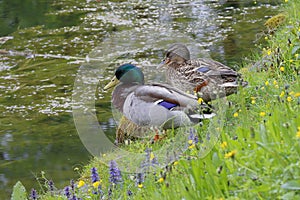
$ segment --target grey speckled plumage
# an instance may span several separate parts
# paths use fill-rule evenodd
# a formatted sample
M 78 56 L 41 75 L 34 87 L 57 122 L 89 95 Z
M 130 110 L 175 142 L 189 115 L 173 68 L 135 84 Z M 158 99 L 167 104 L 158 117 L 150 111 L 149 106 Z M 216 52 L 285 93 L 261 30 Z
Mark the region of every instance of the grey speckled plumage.
M 235 71 L 229 67 L 211 59 L 204 58 L 194 59 L 190 59 L 190 53 L 188 49 L 185 45 L 181 44 L 174 44 L 167 50 L 165 58 L 164 63 L 167 67 L 166 73 L 167 81 L 173 86 L 177 88 L 186 92 L 188 91 L 193 93 L 196 92 L 198 97 L 200 97 L 207 102 L 217 98 L 227 96 L 236 92 L 239 86 L 246 86 L 248 82 L 244 82 L 240 77 L 240 74 Z

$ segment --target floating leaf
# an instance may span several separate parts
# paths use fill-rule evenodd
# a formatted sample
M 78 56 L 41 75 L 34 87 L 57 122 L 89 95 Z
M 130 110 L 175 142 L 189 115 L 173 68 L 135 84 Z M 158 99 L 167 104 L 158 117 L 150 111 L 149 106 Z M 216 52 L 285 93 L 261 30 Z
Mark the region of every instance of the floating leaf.
M 11 200 L 27 200 L 27 196 L 25 186 L 24 188 L 23 184 L 19 181 L 14 185 L 13 190 L 11 197 Z

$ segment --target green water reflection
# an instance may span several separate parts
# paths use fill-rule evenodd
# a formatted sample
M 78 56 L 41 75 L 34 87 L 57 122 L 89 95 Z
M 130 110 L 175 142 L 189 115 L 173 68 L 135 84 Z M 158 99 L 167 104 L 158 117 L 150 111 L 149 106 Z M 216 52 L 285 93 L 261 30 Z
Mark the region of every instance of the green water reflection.
M 0 200 L 9 198 L 12 186 L 20 179 L 29 191 L 32 187 L 39 188 L 35 179 L 35 175 L 42 171 L 60 188 L 69 183 L 69 179 L 78 177 L 73 168 L 86 164 L 90 155 L 80 141 L 73 120 L 71 106 L 71 102 L 74 81 L 78 70 L 84 59 L 96 59 L 100 61 L 88 63 L 95 68 L 96 78 L 91 79 L 87 78 L 87 82 L 100 83 L 95 98 L 95 104 L 100 125 L 111 140 L 113 140 L 115 124 L 110 108 L 110 92 L 106 92 L 101 89 L 107 82 L 116 67 L 121 63 L 132 62 L 142 66 L 148 80 L 160 81 L 164 78 L 155 68 L 162 58 L 164 50 L 173 42 L 185 42 L 193 52 L 193 56 L 208 56 L 234 67 L 243 60 L 243 55 L 247 55 L 254 46 L 254 42 L 257 38 L 257 33 L 262 33 L 264 29 L 263 24 L 266 19 L 278 12 L 278 1 L 260 1 L 256 4 L 252 1 L 175 1 L 96 1 L 76 0 L 60 1 L 56 0 L 48 1 L 37 0 L 33 1 L 4 0 L 0 2 L 0 36 L 9 35 L 15 37 L 1 45 L 0 49 L 10 50 L 27 53 L 27 57 L 13 55 L 0 55 L 0 190 Z M 65 57 L 61 59 L 51 57 L 57 55 L 78 57 L 77 59 Z M 43 57 L 29 56 L 36 53 L 41 54 L 50 54 Z

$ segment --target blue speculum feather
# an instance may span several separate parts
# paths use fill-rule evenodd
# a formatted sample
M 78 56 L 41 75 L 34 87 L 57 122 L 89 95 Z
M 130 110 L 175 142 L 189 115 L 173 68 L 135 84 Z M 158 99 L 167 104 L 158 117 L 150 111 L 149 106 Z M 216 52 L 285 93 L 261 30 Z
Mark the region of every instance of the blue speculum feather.
M 165 101 L 162 101 L 157 104 L 160 105 L 164 107 L 169 110 L 179 105 Z
M 209 72 L 207 71 L 211 70 L 207 67 L 201 67 L 196 70 L 203 73 Z

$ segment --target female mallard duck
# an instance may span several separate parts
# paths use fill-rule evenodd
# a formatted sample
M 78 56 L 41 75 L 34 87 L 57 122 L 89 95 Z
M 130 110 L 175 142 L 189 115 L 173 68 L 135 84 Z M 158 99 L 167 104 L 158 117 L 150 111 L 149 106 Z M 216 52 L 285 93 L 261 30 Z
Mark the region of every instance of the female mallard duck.
M 185 45 L 181 44 L 174 44 L 167 50 L 163 64 L 167 66 L 166 74 L 167 80 L 172 86 L 180 89 L 184 91 L 192 92 L 197 93 L 197 96 L 202 98 L 206 102 L 210 101 L 219 97 L 227 96 L 236 92 L 239 85 L 243 86 L 243 87 L 247 85 L 247 82 L 240 81 L 240 76 L 237 72 L 230 68 L 218 62 L 211 59 L 202 58 L 190 60 L 190 53 L 188 49 Z
M 103 88 L 106 90 L 116 85 L 116 86 L 112 94 L 112 103 L 118 110 L 122 112 L 125 117 L 139 126 L 146 127 L 159 127 L 164 129 L 175 128 L 180 126 L 189 125 L 197 122 L 201 119 L 211 117 L 212 115 L 195 114 L 195 111 L 200 108 L 196 97 L 185 93 L 165 85 L 159 84 L 144 84 L 144 76 L 141 70 L 137 67 L 131 64 L 125 64 L 118 67 L 112 80 Z

